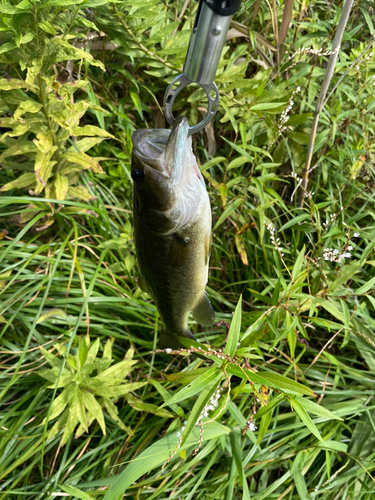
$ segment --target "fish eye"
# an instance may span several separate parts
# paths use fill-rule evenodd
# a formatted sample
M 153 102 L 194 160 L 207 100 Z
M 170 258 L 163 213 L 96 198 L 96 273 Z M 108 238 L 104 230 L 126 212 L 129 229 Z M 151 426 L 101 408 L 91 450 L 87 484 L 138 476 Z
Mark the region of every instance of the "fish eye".
M 138 182 L 142 181 L 144 179 L 144 175 L 143 171 L 136 167 L 134 167 L 131 171 L 131 176 L 133 180 L 133 181 Z

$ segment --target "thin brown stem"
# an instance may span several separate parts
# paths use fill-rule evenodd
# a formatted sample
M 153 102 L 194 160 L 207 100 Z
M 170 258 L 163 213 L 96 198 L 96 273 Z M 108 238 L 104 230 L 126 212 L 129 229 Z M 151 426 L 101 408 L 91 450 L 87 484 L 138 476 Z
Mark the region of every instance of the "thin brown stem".
M 335 36 L 333 41 L 332 52 L 329 59 L 322 86 L 314 114 L 312 129 L 308 148 L 303 181 L 304 189 L 307 189 L 309 178 L 310 169 L 314 148 L 316 136 L 320 113 L 324 105 L 325 98 L 332 78 L 334 73 L 334 70 L 340 48 L 343 34 L 351 11 L 353 0 L 345 0 Z M 303 196 L 301 202 L 301 207 L 303 204 Z

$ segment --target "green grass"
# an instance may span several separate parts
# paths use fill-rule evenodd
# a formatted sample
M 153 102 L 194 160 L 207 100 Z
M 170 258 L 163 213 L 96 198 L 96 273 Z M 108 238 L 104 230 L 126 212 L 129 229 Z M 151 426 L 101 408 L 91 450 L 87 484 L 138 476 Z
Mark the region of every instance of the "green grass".
M 131 135 L 134 128 L 153 127 L 159 118 L 156 104 L 184 59 L 187 41 L 182 29 L 174 37 L 175 58 L 168 53 L 169 40 L 182 5 L 150 1 L 132 7 L 107 2 L 76 13 L 76 7 L 58 5 L 36 11 L 40 18 L 72 32 L 90 19 L 117 47 L 93 53 L 108 68 L 106 72 L 82 62 L 82 74 L 93 85 L 73 94 L 76 101 L 86 99 L 103 109 L 88 109 L 80 124 L 99 126 L 114 136 L 91 147 L 89 155 L 102 158 L 104 174 L 82 173 L 79 181 L 95 199 L 89 202 L 48 198 L 16 188 L 0 195 L 0 500 L 68 498 L 222 500 L 322 499 L 369 500 L 375 498 L 375 401 L 374 396 L 375 332 L 374 120 L 373 116 L 375 59 L 369 49 L 354 67 L 349 67 L 371 42 L 370 1 L 354 6 L 344 36 L 331 87 L 339 84 L 321 113 L 308 189 L 304 192 L 293 174 L 303 177 L 312 119 L 328 57 L 288 58 L 301 47 L 329 49 L 342 7 L 320 3 L 295 4 L 281 59 L 259 42 L 260 36 L 276 46 L 273 16 L 278 19 L 279 33 L 286 5 L 245 2 L 235 20 L 251 28 L 251 37 L 230 40 L 217 77 L 223 105 L 213 123 L 217 152 L 212 163 L 204 131 L 193 138 L 194 149 L 205 175 L 213 213 L 213 242 L 208 290 L 219 323 L 205 330 L 191 320 L 191 328 L 203 349 L 198 356 L 158 351 L 159 316 L 150 297 L 139 289 L 132 228 Z M 114 364 L 122 361 L 129 349 L 133 347 L 135 363 L 126 381 L 145 383 L 139 389 L 113 400 L 126 431 L 104 410 L 106 435 L 96 420 L 77 438 L 74 433 L 62 446 L 63 429 L 51 438 L 47 436 L 56 420 L 43 422 L 61 391 L 39 375 L 49 367 L 40 346 L 60 359 L 56 374 L 62 375 L 61 361 L 69 368 L 69 353 L 82 360 L 88 333 L 91 341 L 100 340 L 100 359 L 108 339 L 112 337 Z M 1 187 L 33 166 L 29 153 L 6 160 L 0 173 Z M 185 93 L 178 103 L 192 122 L 198 118 L 199 93 Z M 16 48 L 3 55 L 8 74 L 25 79 L 25 69 L 19 68 Z M 0 91 L 1 114 L 13 115 L 18 105 L 10 91 Z M 222 389 L 217 409 L 211 410 L 202 428 L 196 424 L 217 388 Z M 338 263 L 323 259 L 326 248 L 352 254 Z M 294 102 L 286 130 L 279 134 L 281 115 L 293 95 Z M 189 29 L 197 7 L 189 4 L 181 27 Z M 271 239 L 270 223 L 283 250 L 278 251 Z M 9 138 L 0 139 L 0 154 L 9 147 Z M 33 141 L 32 130 L 16 140 Z M 26 16 L 28 30 L 36 22 Z M 16 30 L 18 14 L 11 14 Z M 15 37 L 4 28 L 4 38 Z M 198 344 L 191 344 L 190 351 L 197 352 Z M 51 77 L 50 65 L 42 70 Z

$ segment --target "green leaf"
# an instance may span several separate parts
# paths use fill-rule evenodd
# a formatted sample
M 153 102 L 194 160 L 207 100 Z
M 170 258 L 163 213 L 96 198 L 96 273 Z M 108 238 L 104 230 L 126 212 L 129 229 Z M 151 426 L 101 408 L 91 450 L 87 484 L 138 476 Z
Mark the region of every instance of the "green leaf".
M 46 185 L 49 178 L 51 177 L 53 168 L 57 162 L 55 160 L 51 161 L 50 159 L 57 149 L 57 146 L 53 146 L 48 152 L 49 153 L 39 151 L 36 156 L 34 165 L 35 173 L 37 179 L 37 183 L 35 189 L 35 194 L 40 194 Z
M 337 319 L 342 322 L 344 322 L 344 317 L 343 313 L 339 310 L 335 303 L 325 299 L 314 297 L 312 300 L 313 305 L 314 303 L 323 307 L 323 308 Z
M 68 371 L 69 370 L 64 369 L 62 374 L 59 379 L 59 382 L 56 386 L 56 382 L 59 376 L 60 368 L 55 368 L 48 370 L 43 370 L 38 372 L 38 375 L 53 383 L 53 385 L 48 387 L 53 388 L 66 387 L 72 380 L 74 375 Z
M 266 372 L 257 372 L 261 377 L 267 381 L 266 385 L 294 394 L 306 395 L 311 396 L 315 396 L 315 393 L 310 389 L 301 384 L 298 383 L 291 379 L 285 377 L 276 373 Z
M 133 392 L 146 385 L 148 383 L 146 382 L 132 382 L 134 383 L 130 383 L 121 385 L 115 385 L 114 387 L 110 387 L 104 388 L 104 394 L 106 389 L 110 392 L 113 393 L 113 397 L 117 398 L 124 395 L 130 393 L 128 392 Z
M 238 476 L 241 484 L 243 488 L 243 493 L 242 500 L 250 500 L 248 488 L 246 475 L 244 474 L 244 470 L 242 460 L 241 437 L 241 435 L 231 431 L 230 438 L 231 445 L 232 451 L 232 455 L 234 459 L 237 470 Z
M 238 197 L 240 198 L 236 198 L 230 205 L 228 205 L 217 221 L 213 229 L 214 232 L 222 223 L 227 218 L 234 212 L 243 201 L 241 197 Z
M 99 67 L 104 71 L 105 67 L 101 61 L 95 60 L 91 54 L 81 49 L 69 44 L 67 41 L 61 38 L 55 37 L 49 44 L 47 48 L 46 58 L 48 62 L 53 64 L 56 63 L 69 60 L 85 60 L 91 65 Z M 66 0 L 71 3 L 77 4 L 77 1 L 73 0 Z M 65 0 L 55 0 L 61 2 L 66 5 Z M 43 9 L 48 2 L 48 1 L 43 3 Z
M 339 271 L 340 275 L 333 281 L 329 287 L 329 290 L 335 291 L 336 290 L 342 285 L 344 284 L 350 279 L 358 272 L 361 267 L 361 262 L 357 262 L 348 265 L 344 265 Z
M 27 141 L 22 142 L 18 141 L 15 142 L 17 143 L 11 146 L 3 152 L 0 156 L 0 162 L 2 162 L 6 157 L 21 155 L 34 152 L 38 150 L 36 146 L 33 142 Z
M 271 408 L 268 412 L 261 417 L 261 420 L 258 432 L 257 440 L 257 444 L 261 443 L 267 431 L 272 418 L 273 408 Z
M 96 136 L 106 138 L 115 138 L 114 136 L 105 130 L 102 129 L 93 125 L 87 125 L 80 127 L 78 126 L 73 128 L 73 135 L 76 136 Z
M 54 400 L 51 406 L 50 413 L 48 419 L 51 420 L 55 419 L 58 416 L 63 412 L 66 407 L 68 403 L 69 397 L 69 391 L 65 388 L 60 395 L 55 399 Z
M 32 86 L 36 77 L 40 72 L 42 64 L 43 58 L 38 58 L 40 59 L 35 59 L 32 61 L 32 65 L 27 69 L 27 73 L 25 83 L 28 85 Z
M 290 402 L 292 407 L 296 412 L 302 421 L 314 436 L 318 438 L 319 441 L 323 442 L 323 440 L 318 430 L 313 422 L 300 402 L 293 398 L 290 398 Z
M 76 499 L 85 500 L 94 500 L 94 497 L 80 490 L 74 486 L 68 485 L 59 485 L 60 489 L 64 492 L 67 493 L 71 496 Z
M 162 464 L 166 462 L 175 449 L 178 441 L 177 433 L 175 431 L 160 439 L 156 440 L 153 444 L 132 460 L 128 466 L 118 475 L 115 477 L 115 481 L 105 495 L 104 500 L 111 500 L 120 498 L 131 485 L 141 477 L 150 471 L 159 468 Z M 229 434 L 230 429 L 216 422 L 213 422 L 205 426 L 205 430 L 202 437 L 203 441 L 212 441 L 221 436 Z M 199 429 L 195 428 L 186 440 L 185 444 L 180 447 L 180 451 L 185 450 L 197 445 L 200 434 Z M 104 480 L 103 484 L 107 484 Z
M 188 398 L 190 398 L 199 392 L 200 392 L 212 382 L 215 381 L 220 373 L 220 369 L 217 367 L 211 367 L 203 374 L 194 380 L 175 394 L 170 399 L 166 400 L 162 407 L 173 404 L 178 403 Z
M 128 426 L 124 425 L 118 415 L 118 410 L 117 408 L 111 400 L 107 398 L 103 398 L 103 400 L 102 401 L 106 409 L 111 417 L 118 425 L 121 429 L 125 431 L 128 435 L 132 436 L 133 435 L 133 431 Z
M 268 404 L 264 406 L 256 413 L 256 419 L 261 418 L 265 415 L 266 415 L 270 412 L 272 412 L 275 407 L 283 401 L 285 400 L 285 396 L 282 394 L 280 394 L 266 403 Z
M 302 500 L 309 500 L 309 498 L 305 481 L 301 471 L 297 470 L 293 475 L 293 479 L 295 483 L 299 497 Z
M 191 411 L 184 429 L 182 437 L 181 445 L 183 445 L 196 424 L 201 414 L 203 409 L 212 397 L 221 381 L 224 376 L 224 374 L 220 371 L 216 376 L 214 380 L 210 383 L 206 385 L 205 389 L 200 394 Z
M 69 200 L 74 199 L 79 199 L 88 202 L 96 199 L 97 197 L 92 194 L 88 189 L 86 186 L 79 185 L 77 186 L 69 186 L 68 192 L 67 193 L 65 199 Z
M 48 131 L 46 132 L 42 132 L 38 134 L 37 135 L 37 139 L 34 139 L 33 142 L 37 147 L 40 152 L 45 153 L 49 153 L 54 146 L 53 143 L 53 138 L 52 131 Z
M 229 107 L 228 108 L 222 100 L 221 104 L 225 111 L 226 115 L 228 115 L 229 119 L 236 134 L 238 133 L 238 127 L 237 122 L 232 112 Z M 221 120 L 221 122 L 223 122 L 227 121 L 225 114 L 224 116 Z
M 311 218 L 309 214 L 302 214 L 300 215 L 295 217 L 283 225 L 279 230 L 279 232 L 294 226 L 299 225 L 304 221 Z
M 38 22 L 38 27 L 39 27 L 44 31 L 48 33 L 53 35 L 57 35 L 57 32 L 53 27 L 48 21 L 43 21 L 39 23 Z
M 8 79 L 4 78 L 0 78 L 0 90 L 4 90 L 5 91 L 19 89 L 23 88 L 27 88 L 27 82 L 24 81 L 19 79 L 11 78 L 8 82 Z
M 13 181 L 10 182 L 4 185 L 0 190 L 1 191 L 8 191 L 12 189 L 19 188 L 17 189 L 26 188 L 33 188 L 36 182 L 36 178 L 34 173 L 25 173 Z
M 171 396 L 169 392 L 157 381 L 153 379 L 150 379 L 150 383 L 154 386 L 166 402 L 165 404 L 171 408 L 175 413 L 181 417 L 184 417 L 184 413 L 183 409 L 176 404 L 169 404 L 168 400 L 172 397 Z
M 103 354 L 102 358 L 105 359 L 112 360 L 112 348 L 114 341 L 114 337 L 111 337 L 113 338 L 108 339 L 104 347 Z
M 85 406 L 88 411 L 98 422 L 101 428 L 104 435 L 106 434 L 106 429 L 105 425 L 104 416 L 101 407 L 93 395 L 86 391 L 82 391 L 83 401 Z
M 57 368 L 61 368 L 63 364 L 63 360 L 59 359 L 58 357 L 47 351 L 44 347 L 40 346 L 40 349 L 44 357 L 52 367 Z
M 125 394 L 125 398 L 129 403 L 132 407 L 140 411 L 144 411 L 163 417 L 168 418 L 172 418 L 174 415 L 165 409 L 161 408 L 158 408 L 158 406 L 153 404 L 143 402 L 143 401 L 129 394 Z
M 0 5 L 0 13 L 9 14 L 19 14 L 19 12 L 16 7 L 8 3 L 5 3 Z
M 293 267 L 292 274 L 292 278 L 294 282 L 298 277 L 300 273 L 303 261 L 304 261 L 305 253 L 305 245 L 304 245 L 301 251 L 300 251 Z
M 231 323 L 230 329 L 228 335 L 227 341 L 224 352 L 231 357 L 234 356 L 237 349 L 239 338 L 241 326 L 242 301 L 242 294 L 238 301 Z
M 33 33 L 27 33 L 24 35 L 22 35 L 21 44 L 26 44 L 33 40 L 35 36 L 35 34 Z
M 61 446 L 64 446 L 67 442 L 73 433 L 75 428 L 79 421 L 77 410 L 78 410 L 77 405 L 78 407 L 78 401 L 79 400 L 75 399 L 72 406 L 70 406 L 69 411 L 68 418 L 66 423 L 65 428 L 61 441 Z
M 170 374 L 166 373 L 165 376 L 168 381 L 175 383 L 180 383 L 184 384 L 189 383 L 193 380 L 195 379 L 202 374 L 206 373 L 207 369 L 208 368 L 198 368 L 191 371 L 183 372 L 172 373 Z
M 100 338 L 98 337 L 91 345 L 89 348 L 86 360 L 86 364 L 91 363 L 96 359 L 100 346 Z M 106 344 L 107 346 L 107 344 L 112 341 L 109 339 Z
M 80 17 L 79 20 L 79 22 L 83 24 L 85 26 L 93 30 L 98 32 L 100 31 L 99 29 L 94 23 L 83 17 Z
M 79 345 L 77 355 L 77 363 L 79 367 L 79 368 L 83 367 L 86 361 L 88 352 L 88 343 L 86 339 L 88 337 L 80 337 L 79 340 Z M 79 365 L 78 363 L 79 360 Z
M 69 152 L 76 153 L 83 153 L 87 151 L 93 147 L 94 146 L 101 143 L 104 139 L 103 138 L 93 137 L 85 137 L 85 138 L 78 141 L 68 148 L 66 152 L 71 153 Z M 76 128 L 73 129 L 76 130 Z
M 69 187 L 69 183 L 67 177 L 58 172 L 56 172 L 54 184 L 55 191 L 56 195 L 56 199 L 62 201 L 65 199 L 68 192 Z
M 66 160 L 71 163 L 79 164 L 84 169 L 92 169 L 94 173 L 104 173 L 104 172 L 99 164 L 96 160 L 82 152 L 80 153 L 66 153 L 61 155 L 61 158 Z
M 320 448 L 324 448 L 330 450 L 339 451 L 337 452 L 347 453 L 348 447 L 348 445 L 344 443 L 332 440 L 326 440 L 328 441 L 321 442 L 316 445 Z
M 110 382 L 114 379 L 119 378 L 117 379 L 123 380 L 130 372 L 133 365 L 136 364 L 136 361 L 130 360 L 124 360 L 110 367 L 96 377 L 96 379 L 102 382 Z
M 140 99 L 137 93 L 133 91 L 130 91 L 129 94 L 138 113 L 141 119 L 143 120 L 142 106 L 140 100 Z
M 250 111 L 255 111 L 273 109 L 278 108 L 286 105 L 288 103 L 284 102 L 278 102 L 280 103 L 274 102 L 265 102 L 263 103 L 255 104 L 250 107 Z
M 51 439 L 59 433 L 62 428 L 66 425 L 68 419 L 69 413 L 69 409 L 67 408 L 63 413 L 56 423 L 54 424 L 48 433 L 47 438 L 47 439 Z
M 355 295 L 360 295 L 364 294 L 374 287 L 375 283 L 375 277 L 373 277 L 373 278 L 359 288 L 355 291 Z
M 52 6 L 60 6 L 64 7 L 68 5 L 78 5 L 84 2 L 86 0 L 43 0 L 39 8 L 41 8 L 40 9 Z
M 223 156 L 216 156 L 216 157 L 209 160 L 200 167 L 200 171 L 203 172 L 208 169 L 226 160 L 227 159 Z
M 333 419 L 339 420 L 343 420 L 327 409 L 322 406 L 315 403 L 307 399 L 297 396 L 293 398 L 300 403 L 304 408 L 307 412 L 312 413 L 321 417 L 323 417 L 330 420 Z
M 14 42 L 5 42 L 7 43 L 3 43 L 0 47 L 0 54 L 7 52 L 16 48 L 17 46 L 18 45 Z M 1 11 L 1 4 L 0 6 L 0 13 Z
M 87 418 L 84 401 L 83 392 L 80 388 L 78 388 L 77 393 L 77 414 L 79 422 L 82 426 L 84 428 L 85 432 L 88 432 Z

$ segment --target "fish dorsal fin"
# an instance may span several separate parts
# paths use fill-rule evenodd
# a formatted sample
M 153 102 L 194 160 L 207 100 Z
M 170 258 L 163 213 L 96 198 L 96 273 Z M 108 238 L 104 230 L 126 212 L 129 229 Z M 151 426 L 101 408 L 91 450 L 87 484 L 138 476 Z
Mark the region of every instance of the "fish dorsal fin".
M 200 324 L 206 326 L 211 326 L 215 321 L 215 312 L 205 291 L 202 298 L 195 308 L 193 309 L 192 314 L 194 319 Z

